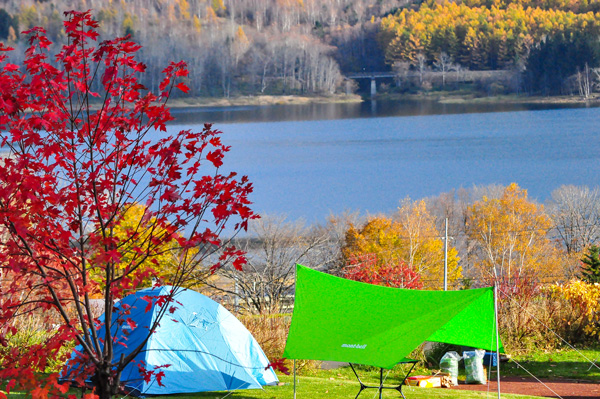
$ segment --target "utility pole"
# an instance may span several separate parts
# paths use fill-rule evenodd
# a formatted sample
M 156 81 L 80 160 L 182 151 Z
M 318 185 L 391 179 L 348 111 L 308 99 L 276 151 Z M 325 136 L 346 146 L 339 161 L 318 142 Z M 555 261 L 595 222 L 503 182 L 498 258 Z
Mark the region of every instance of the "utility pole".
M 448 219 L 446 216 L 445 221 L 445 227 L 444 248 L 444 278 L 443 287 L 444 291 L 447 291 L 447 287 L 448 261 Z

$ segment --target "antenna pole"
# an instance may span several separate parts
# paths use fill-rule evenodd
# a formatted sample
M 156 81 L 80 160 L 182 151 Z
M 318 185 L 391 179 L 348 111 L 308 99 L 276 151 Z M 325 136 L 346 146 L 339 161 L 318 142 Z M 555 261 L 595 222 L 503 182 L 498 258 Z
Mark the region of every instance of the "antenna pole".
M 447 291 L 447 287 L 448 259 L 448 218 L 445 218 L 445 228 L 444 249 L 444 276 L 443 287 L 444 291 Z

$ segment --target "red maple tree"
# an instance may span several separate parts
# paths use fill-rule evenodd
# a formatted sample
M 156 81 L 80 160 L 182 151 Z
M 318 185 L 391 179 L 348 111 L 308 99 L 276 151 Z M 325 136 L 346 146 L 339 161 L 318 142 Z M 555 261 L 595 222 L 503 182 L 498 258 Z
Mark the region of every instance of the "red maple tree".
M 137 80 L 147 68 L 134 57 L 140 46 L 125 37 L 98 43 L 97 23 L 88 12 L 66 12 L 65 28 L 67 43 L 53 56 L 52 45 L 41 27 L 23 33 L 30 38 L 23 65 L 10 64 L 7 52 L 13 50 L 0 43 L 0 136 L 7 155 L 0 164 L 0 381 L 5 381 L 8 393 L 15 388 L 28 390 L 34 398 L 54 397 L 67 391 L 57 374 L 42 374 L 50 359 L 56 359 L 64 345 L 74 342 L 81 347 L 79 381 L 92 381 L 95 395 L 103 399 L 110 398 L 120 390 L 119 374 L 144 346 L 129 347 L 127 356 L 114 359 L 113 347 L 127 343 L 117 341 L 111 332 L 110 324 L 123 323 L 136 327 L 125 311 L 113 316 L 113 302 L 152 277 L 161 278 L 148 264 L 167 242 L 171 251 L 173 242 L 178 243 L 170 295 L 160 299 L 161 316 L 170 313 L 177 304 L 172 297 L 191 274 L 216 256 L 212 270 L 230 261 L 239 269 L 245 261 L 243 254 L 221 237 L 226 224 L 235 232 L 246 228 L 249 220 L 256 217 L 249 207 L 248 195 L 253 189 L 246 177 L 220 172 L 224 157 L 229 148 L 222 143 L 220 133 L 207 124 L 200 132 L 184 130 L 165 138 L 166 123 L 173 119 L 166 103 L 173 90 L 187 91 L 185 62 L 171 63 L 165 70 L 159 93 L 152 94 Z M 114 228 L 123 210 L 135 203 L 144 204 L 147 210 L 141 222 L 146 230 L 142 241 L 119 237 Z M 8 344 L 18 331 L 19 321 L 33 314 L 40 318 L 37 328 L 47 330 L 41 343 L 18 347 Z M 103 299 L 104 323 L 99 322 L 91 299 L 95 294 Z M 148 330 L 148 337 L 160 322 L 160 316 Z M 98 338 L 99 328 L 104 330 L 105 340 Z
M 378 264 L 378 260 L 376 254 L 364 254 L 366 255 L 353 256 L 349 259 L 349 263 L 344 269 L 344 277 L 352 280 L 389 287 L 419 289 L 423 287 L 419 274 L 411 268 L 404 262 Z

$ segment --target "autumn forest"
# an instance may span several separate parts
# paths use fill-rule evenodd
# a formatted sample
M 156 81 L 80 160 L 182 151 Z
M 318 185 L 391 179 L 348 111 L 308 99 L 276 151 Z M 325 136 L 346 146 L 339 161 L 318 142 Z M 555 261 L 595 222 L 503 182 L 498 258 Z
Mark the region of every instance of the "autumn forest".
M 62 26 L 63 11 L 71 9 L 91 9 L 100 24 L 100 34 L 105 38 L 128 34 L 143 46 L 140 57 L 151 69 L 145 84 L 150 88 L 156 88 L 160 71 L 169 59 L 185 59 L 190 68 L 190 87 L 194 96 L 228 97 L 238 95 L 283 94 L 315 94 L 328 95 L 356 88 L 356 82 L 344 85 L 344 77 L 356 72 L 393 71 L 397 76 L 389 85 L 390 91 L 409 92 L 418 90 L 469 88 L 485 93 L 511 93 L 591 96 L 594 91 L 600 59 L 599 37 L 600 33 L 599 1 L 526 1 L 471 0 L 451 2 L 446 1 L 370 0 L 76 0 L 45 1 L 41 0 L 1 0 L 0 5 L 0 40 L 22 47 L 26 44 L 20 33 L 34 26 L 45 26 L 51 39 L 59 43 L 66 38 Z M 479 79 L 476 71 L 505 71 L 497 79 Z

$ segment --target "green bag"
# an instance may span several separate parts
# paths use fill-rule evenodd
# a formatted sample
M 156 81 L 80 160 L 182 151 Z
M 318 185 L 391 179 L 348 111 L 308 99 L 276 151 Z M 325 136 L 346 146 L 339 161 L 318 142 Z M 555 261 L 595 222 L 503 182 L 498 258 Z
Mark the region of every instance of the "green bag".
M 486 379 L 485 371 L 483 365 L 483 359 L 485 354 L 485 350 L 478 349 L 474 351 L 464 351 L 463 356 L 465 365 L 466 377 L 466 384 L 485 384 L 487 380 Z

